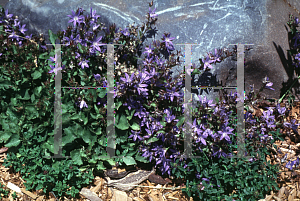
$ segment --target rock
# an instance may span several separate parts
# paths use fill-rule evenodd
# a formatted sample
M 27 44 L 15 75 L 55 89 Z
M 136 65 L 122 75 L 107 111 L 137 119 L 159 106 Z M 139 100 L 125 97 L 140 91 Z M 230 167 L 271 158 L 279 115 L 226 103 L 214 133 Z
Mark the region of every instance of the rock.
M 97 194 L 92 191 L 86 188 L 82 188 L 80 192 L 80 194 L 81 194 L 87 198 L 92 201 L 104 201 L 96 195 Z
M 253 49 L 245 52 L 245 65 L 244 70 L 246 95 L 250 90 L 250 85 L 254 84 L 254 89 L 256 93 L 262 85 L 261 80 L 267 75 L 273 84 L 274 91 L 265 89 L 263 92 L 267 98 L 279 98 L 283 95 L 281 91 L 288 79 L 292 79 L 294 75 L 290 71 L 286 52 L 289 48 L 287 33 L 285 28 L 289 12 L 295 15 L 296 11 L 284 1 L 276 1 L 266 0 L 257 2 L 236 0 L 219 2 L 206 2 L 200 3 L 196 0 L 185 1 L 181 0 L 174 1 L 168 0 L 162 1 L 154 0 L 152 10 L 156 7 L 157 21 L 153 27 L 158 30 L 155 38 L 160 40 L 164 32 L 171 32 L 171 37 L 175 37 L 172 43 L 196 43 L 200 45 L 192 46 L 192 60 L 198 67 L 200 58 L 207 55 L 207 52 L 214 52 L 215 48 L 234 48 L 228 44 L 245 43 L 255 44 Z M 21 24 L 26 24 L 27 35 L 43 33 L 49 44 L 48 28 L 55 32 L 65 30 L 69 24 L 68 20 L 72 10 L 76 11 L 80 7 L 86 10 L 85 14 L 90 13 L 91 6 L 101 16 L 100 20 L 108 27 L 114 23 L 119 27 L 123 29 L 134 22 L 139 25 L 146 21 L 145 13 L 149 11 L 149 1 L 136 0 L 133 6 L 131 0 L 99 2 L 88 0 L 84 2 L 77 0 L 70 1 L 64 0 L 51 1 L 45 0 L 34 1 L 12 0 L 3 2 L 5 8 L 11 13 L 18 16 Z M 216 76 L 216 80 L 209 79 L 212 87 L 215 80 L 222 82 L 223 86 L 236 86 L 236 62 L 228 57 L 224 62 L 214 65 L 210 77 Z M 215 98 L 219 96 L 218 90 L 203 93 L 201 97 L 205 96 L 215 103 Z M 184 62 L 182 65 L 173 67 L 173 77 L 177 76 L 179 71 L 183 70 Z M 153 35 L 146 38 L 143 48 L 153 42 Z M 289 0 L 299 10 L 300 2 Z M 184 45 L 173 47 L 184 52 Z M 193 99 L 194 104 L 198 99 L 194 94 Z M 105 36 L 101 32 L 99 36 Z M 198 75 L 194 78 L 199 79 Z M 140 56 L 144 58 L 144 54 Z
M 129 198 L 126 193 L 127 192 L 123 192 L 115 189 L 114 188 L 113 193 L 112 201 L 121 201 L 119 200 L 128 201 L 132 201 L 132 198 Z
M 138 171 L 128 174 L 128 175 L 121 179 L 115 180 L 108 180 L 108 186 L 113 186 L 119 189 L 119 190 L 128 191 L 136 187 L 134 186 L 137 185 L 138 185 L 147 179 L 148 179 L 149 175 L 155 172 L 155 170 L 150 171 L 138 170 Z
M 160 184 L 164 185 L 165 184 L 170 183 L 170 182 L 163 179 L 160 175 L 152 174 L 148 177 L 148 179 L 149 181 L 156 184 Z

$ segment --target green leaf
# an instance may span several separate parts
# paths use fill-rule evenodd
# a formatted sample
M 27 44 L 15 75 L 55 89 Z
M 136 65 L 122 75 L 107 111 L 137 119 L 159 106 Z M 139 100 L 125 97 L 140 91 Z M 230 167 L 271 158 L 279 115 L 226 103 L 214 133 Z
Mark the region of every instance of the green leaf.
M 119 102 L 115 103 L 115 108 L 117 111 L 122 104 L 123 104 L 122 101 L 117 101 Z
M 28 93 L 29 89 L 26 89 L 26 91 L 24 97 L 20 97 L 17 99 L 25 100 L 29 100 L 30 98 L 29 91 Z
M 12 137 L 12 133 L 7 130 L 8 131 L 0 131 L 0 143 L 5 142 L 10 138 L 11 135 Z
M 43 75 L 37 70 L 35 70 L 34 73 L 31 74 L 31 75 L 33 79 L 33 80 L 38 79 Z
M 94 132 L 98 135 L 101 135 L 103 133 L 102 128 L 98 127 L 100 128 L 96 128 L 98 129 Z
M 96 90 L 99 91 L 98 97 L 103 98 L 104 98 L 107 93 L 106 91 L 108 90 L 106 88 L 103 88 Z
M 15 114 L 17 113 L 15 113 L 9 108 L 7 108 L 6 115 L 8 115 L 10 120 L 10 122 L 18 123 L 19 117 Z
M 133 157 L 129 156 L 125 156 L 127 157 L 123 157 L 123 160 L 124 162 L 127 166 L 132 165 L 136 165 L 136 163 Z
M 75 164 L 80 165 L 84 164 L 83 163 L 81 159 L 80 150 L 81 149 L 77 149 L 72 151 L 71 150 L 70 155 Z
M 91 148 L 93 146 L 96 141 L 97 143 L 97 138 L 96 136 L 92 136 L 89 130 L 85 130 L 83 137 L 82 135 L 82 139 L 83 139 L 85 143 L 89 144 Z
M 75 120 L 79 120 L 80 118 L 81 117 L 77 114 L 73 114 L 75 115 L 70 116 L 70 119 Z
M 194 69 L 192 73 L 190 74 L 192 75 L 201 74 L 201 73 L 198 69 Z
M 130 110 L 130 111 L 127 109 L 125 109 L 126 114 L 128 115 L 127 118 L 129 121 L 131 120 L 135 112 L 135 108 L 134 110 Z
M 10 139 L 9 140 L 7 144 L 5 144 L 5 147 L 9 147 L 7 148 L 11 147 L 15 147 L 19 145 L 21 141 L 19 138 L 19 135 L 15 133 L 13 134 L 12 134 Z
M 185 120 L 185 117 L 183 116 L 178 117 L 179 121 L 177 122 L 176 126 L 179 127 L 182 125 Z
M 100 160 L 97 165 L 97 170 L 105 170 L 106 168 L 103 164 L 102 160 L 101 162 Z
M 57 37 L 58 39 L 57 35 L 53 34 L 53 33 L 49 28 L 48 32 L 50 37 L 50 41 L 53 46 L 55 47 L 55 44 Z
M 97 106 L 95 105 L 97 104 L 94 104 L 94 108 L 97 114 L 99 113 L 99 110 Z
M 14 54 L 17 54 L 18 52 L 15 45 L 11 45 L 13 49 Z
M 155 142 L 159 140 L 159 139 L 155 137 L 152 137 L 146 141 L 146 143 L 147 145 L 153 142 Z
M 4 88 L 7 89 L 11 87 L 9 86 L 12 86 L 11 82 L 7 80 L 0 79 L 0 88 Z
M 31 96 L 31 102 L 33 103 L 35 100 L 35 95 L 33 93 Z
M 126 117 L 123 113 L 119 114 L 116 114 L 115 123 L 116 123 L 116 127 L 121 130 L 127 130 L 129 127 L 130 126 Z
M 65 128 L 64 131 L 64 132 L 66 135 L 62 137 L 62 146 L 64 146 L 69 143 L 73 142 L 77 137 L 74 135 L 74 131 L 73 131 L 72 127 L 67 127 L 69 128 Z
M 39 97 L 41 94 L 40 94 L 42 90 L 43 87 L 41 86 L 37 86 L 39 87 L 35 87 L 33 91 L 34 91 L 35 96 Z
M 130 127 L 134 130 L 140 130 L 140 125 L 138 123 L 134 122 L 133 123 Z
M 41 59 L 49 59 L 49 55 L 48 52 L 46 52 L 41 54 L 40 54 L 38 58 Z
M 83 48 L 82 50 L 83 46 L 79 43 L 78 44 L 78 48 L 81 54 L 82 52 L 83 54 Z

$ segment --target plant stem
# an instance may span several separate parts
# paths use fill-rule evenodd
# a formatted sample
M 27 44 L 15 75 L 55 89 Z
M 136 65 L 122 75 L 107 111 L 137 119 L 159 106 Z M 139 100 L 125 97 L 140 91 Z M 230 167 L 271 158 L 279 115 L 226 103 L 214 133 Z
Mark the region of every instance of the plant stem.
M 280 98 L 278 103 L 280 104 L 280 103 L 286 95 L 291 89 L 296 82 L 300 77 L 299 75 L 298 77 L 293 83 L 287 92 Z

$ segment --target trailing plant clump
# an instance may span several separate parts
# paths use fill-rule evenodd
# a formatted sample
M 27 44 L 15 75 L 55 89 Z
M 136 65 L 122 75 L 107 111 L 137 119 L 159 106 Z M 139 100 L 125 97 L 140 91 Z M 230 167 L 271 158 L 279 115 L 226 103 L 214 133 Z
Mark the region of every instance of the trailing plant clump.
M 4 189 L 3 187 L 5 186 L 0 183 L 0 199 L 5 198 L 7 198 L 9 194 L 9 191 Z
M 281 123 L 277 125 L 271 117 L 272 110 L 268 111 L 261 121 L 267 124 L 260 124 L 251 118 L 249 111 L 244 116 L 251 128 L 256 128 L 246 141 L 247 154 L 256 158 L 246 161 L 229 158 L 236 149 L 235 122 L 236 109 L 235 102 L 238 94 L 232 94 L 216 105 L 212 105 L 211 101 L 201 100 L 193 115 L 193 146 L 195 156 L 201 156 L 200 159 L 186 159 L 178 158 L 184 153 L 184 119 L 183 94 L 178 91 L 184 87 L 182 71 L 176 80 L 171 78 L 171 68 L 182 63 L 179 61 L 180 51 L 175 54 L 171 34 L 164 34 L 162 41 L 155 41 L 143 53 L 148 55 L 143 61 L 143 68 L 138 70 L 138 57 L 145 38 L 145 34 L 155 30 L 150 26 L 157 21 L 155 10 L 149 8 L 148 21 L 140 28 L 130 25 L 128 29 L 118 30 L 114 24 L 107 30 L 102 23 L 97 24 L 99 16 L 91 9 L 90 15 L 84 17 L 81 8 L 69 15 L 74 26 L 55 35 L 49 30 L 50 40 L 53 45 L 58 38 L 62 47 L 62 68 L 58 69 L 55 64 L 57 57 L 54 50 L 49 50 L 43 39 L 37 45 L 38 38 L 26 36 L 24 40 L 17 35 L 25 36 L 24 26 L 12 24 L 12 14 L 3 11 L 0 20 L 0 31 L 4 31 L 0 38 L 3 44 L 0 48 L 0 81 L 1 121 L 0 142 L 11 148 L 4 165 L 13 167 L 16 171 L 20 171 L 24 177 L 27 190 L 42 189 L 46 192 L 53 191 L 56 195 L 77 197 L 81 188 L 90 184 L 94 175 L 115 164 L 135 165 L 139 163 L 148 163 L 157 168 L 160 174 L 188 179 L 184 190 L 190 196 L 206 200 L 241 198 L 252 200 L 259 198 L 276 186 L 276 177 L 277 166 L 266 163 L 265 158 L 269 144 L 273 145 L 274 140 L 280 139 L 280 128 L 285 129 L 292 124 L 283 124 L 281 116 L 288 112 L 278 106 L 279 113 L 273 112 Z M 116 87 L 115 98 L 116 155 L 122 158 L 110 158 L 106 152 L 107 107 L 106 102 L 108 90 L 104 88 L 87 90 L 79 89 L 62 89 L 62 156 L 71 156 L 71 159 L 57 158 L 46 159 L 54 153 L 54 79 L 59 69 L 62 73 L 62 86 L 102 86 L 107 87 L 107 46 L 102 44 L 108 44 L 112 42 L 123 46 L 116 46 L 114 58 Z M 210 68 L 212 63 L 221 62 L 231 54 L 216 49 L 214 55 L 210 53 L 205 59 L 200 59 L 200 67 L 192 69 L 194 75 Z M 252 92 L 245 104 L 255 101 Z M 104 30 L 105 37 L 97 37 L 97 33 Z M 263 87 L 269 87 L 271 83 L 266 81 Z M 230 195 L 235 188 L 238 193 Z M 166 61 L 159 57 L 164 54 Z M 245 184 L 245 177 L 249 180 Z

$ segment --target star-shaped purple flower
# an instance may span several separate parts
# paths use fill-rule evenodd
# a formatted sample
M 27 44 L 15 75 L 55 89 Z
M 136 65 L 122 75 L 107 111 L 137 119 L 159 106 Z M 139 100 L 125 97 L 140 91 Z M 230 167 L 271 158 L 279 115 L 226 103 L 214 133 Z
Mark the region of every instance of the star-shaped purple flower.
M 126 36 L 129 36 L 130 34 L 129 30 L 126 28 L 122 31 L 121 32 L 122 34 Z
M 88 60 L 84 60 L 80 62 L 79 65 L 81 65 L 81 68 L 84 69 L 84 67 L 89 68 L 89 65 L 86 63 L 90 62 Z
M 78 23 L 82 23 L 83 22 L 82 19 L 84 19 L 84 16 L 80 15 L 80 13 L 76 14 L 75 13 L 72 9 L 72 15 L 66 15 L 72 19 L 68 21 L 68 23 L 73 22 L 74 28 L 76 24 L 76 21 Z
M 8 8 L 5 12 L 5 15 L 6 19 L 11 19 L 13 15 L 14 14 L 8 14 Z
M 202 61 L 204 64 L 204 69 L 207 67 L 211 69 L 214 68 L 209 64 L 214 63 L 214 60 L 210 60 L 210 58 L 208 55 L 205 60 L 203 58 Z
M 25 28 L 26 24 L 24 24 L 23 26 L 22 24 L 22 28 L 19 24 L 19 29 L 21 33 L 26 34 L 24 33 L 28 30 L 26 29 Z

